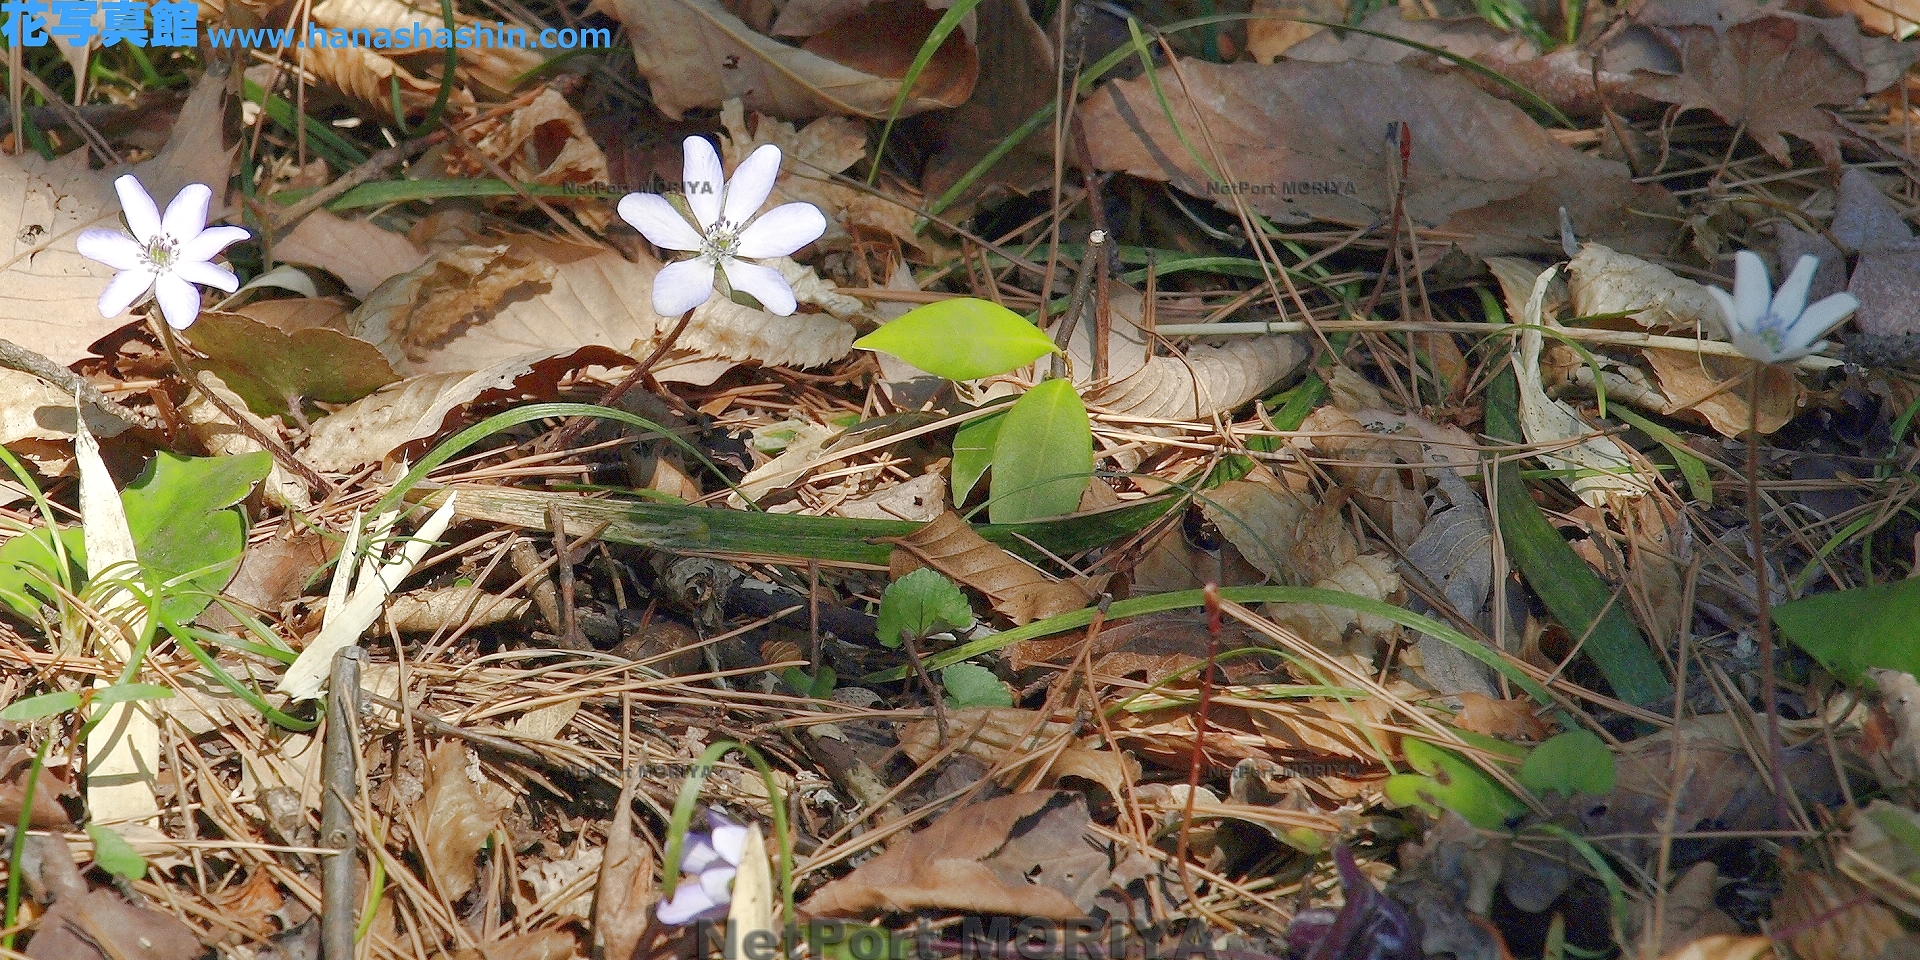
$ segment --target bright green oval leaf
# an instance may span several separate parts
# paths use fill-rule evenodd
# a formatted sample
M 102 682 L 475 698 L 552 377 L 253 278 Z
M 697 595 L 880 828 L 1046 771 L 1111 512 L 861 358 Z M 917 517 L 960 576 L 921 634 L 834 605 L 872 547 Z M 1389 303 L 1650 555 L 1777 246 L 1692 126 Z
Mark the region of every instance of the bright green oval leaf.
M 1417 806 L 1437 815 L 1442 808 L 1454 811 L 1478 828 L 1492 830 L 1506 829 L 1509 820 L 1527 811 L 1527 806 L 1472 763 L 1450 752 L 1421 740 L 1406 738 L 1402 744 L 1408 762 L 1419 773 L 1395 775 L 1387 779 L 1383 789 L 1388 800 L 1398 806 Z
M 34 619 L 42 606 L 54 601 L 54 583 L 75 590 L 86 581 L 84 534 L 79 524 L 61 529 L 60 539 L 67 556 L 67 569 L 62 577 L 59 561 L 52 547 L 52 537 L 43 526 L 0 544 L 0 600 L 25 619 Z
M 910 573 L 888 586 L 882 595 L 876 626 L 876 637 L 887 647 L 900 647 L 903 634 L 909 634 L 916 640 L 944 631 L 963 629 L 973 622 L 973 613 L 965 596 L 951 580 L 931 568 L 921 568 Z
M 889 353 L 929 373 L 954 380 L 970 380 L 1002 374 L 1025 365 L 1057 349 L 1039 328 L 1019 315 L 988 300 L 961 298 L 923 305 L 854 342 L 856 347 Z
M 1611 793 L 1616 783 L 1616 757 L 1600 737 L 1588 730 L 1576 729 L 1558 735 L 1543 742 L 1527 756 L 1519 772 L 1520 781 L 1531 790 L 1542 793 L 1553 789 L 1568 797 L 1580 793 L 1597 796 Z
M 166 579 L 195 574 L 183 590 L 171 591 L 162 604 L 170 619 L 184 623 L 194 618 L 231 579 L 245 546 L 246 518 L 234 508 L 271 471 L 272 457 L 264 452 L 225 457 L 189 458 L 162 452 L 121 495 L 139 559 L 155 576 Z
M 974 707 L 1009 707 L 1013 705 L 1011 693 L 1005 684 L 987 668 L 971 663 L 963 662 L 948 667 L 942 671 L 942 684 L 949 695 L 948 707 L 955 709 L 964 709 Z
M 61 691 L 16 700 L 0 710 L 0 721 L 25 722 L 52 716 L 75 709 L 81 704 L 82 694 L 78 691 Z
M 90 824 L 85 828 L 94 845 L 94 863 L 111 874 L 131 881 L 143 879 L 147 873 L 148 863 L 126 840 L 113 830 L 94 824 Z
M 1076 510 L 1092 473 L 1092 435 L 1086 409 L 1070 381 L 1058 379 L 1043 382 L 1024 394 L 1004 416 L 996 444 L 990 488 L 989 513 L 994 523 L 1014 523 L 1070 514 Z
M 1810 596 L 1772 608 L 1773 619 L 1785 635 L 1842 680 L 1856 684 L 1864 680 L 1867 669 L 1880 668 L 1920 674 L 1920 579 L 1903 579 L 1892 583 L 1873 585 Z
M 1005 416 L 1005 412 L 967 422 L 957 429 L 953 443 L 953 454 L 950 470 L 950 480 L 952 501 L 956 508 L 964 504 L 973 489 L 992 463 L 996 444 Z

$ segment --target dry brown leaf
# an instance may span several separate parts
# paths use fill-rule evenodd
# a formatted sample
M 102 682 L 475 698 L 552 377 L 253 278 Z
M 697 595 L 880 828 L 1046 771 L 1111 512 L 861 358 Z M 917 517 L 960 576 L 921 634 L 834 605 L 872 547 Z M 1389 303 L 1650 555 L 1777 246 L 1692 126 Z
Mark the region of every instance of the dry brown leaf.
M 1774 902 L 1772 928 L 1795 931 L 1788 940 L 1799 960 L 1855 960 L 1877 956 L 1884 946 L 1905 935 L 1899 916 L 1858 883 L 1843 875 L 1835 875 L 1802 867 L 1792 868 L 1782 880 L 1782 893 Z
M 1511 741 L 1538 742 L 1545 740 L 1548 735 L 1547 729 L 1534 713 L 1536 705 L 1525 699 L 1501 700 L 1468 691 L 1456 693 L 1463 706 L 1455 718 L 1455 724 L 1462 729 Z
M 1322 31 L 1323 27 L 1300 20 L 1316 20 L 1328 22 L 1345 22 L 1348 16 L 1348 4 L 1343 0 L 1255 0 L 1251 11 L 1255 18 L 1247 21 L 1247 52 L 1260 64 L 1271 64 L 1275 59 L 1306 39 Z
M 1460 235 L 1462 248 L 1479 255 L 1552 249 L 1544 237 L 1559 237 L 1559 211 L 1564 206 L 1580 234 L 1624 249 L 1659 250 L 1673 229 L 1660 219 L 1678 212 L 1666 191 L 1634 184 L 1625 166 L 1588 156 L 1561 145 L 1520 109 L 1487 95 L 1459 77 L 1439 76 L 1401 65 L 1300 63 L 1216 65 L 1189 59 L 1158 78 L 1181 129 L 1199 143 L 1202 118 L 1192 104 L 1204 104 L 1204 121 L 1233 185 L 1213 184 L 1170 125 L 1147 79 L 1109 82 L 1091 97 L 1082 116 L 1096 165 L 1164 182 L 1230 208 L 1235 194 L 1253 209 L 1289 225 L 1316 220 L 1361 227 L 1388 216 L 1394 200 L 1387 170 L 1399 162 L 1387 134 L 1391 123 L 1412 122 L 1412 178 L 1405 193 L 1405 210 L 1426 231 Z
M 656 108 L 678 121 L 689 109 L 718 108 L 729 99 L 742 99 L 749 110 L 792 119 L 838 114 L 870 118 L 886 116 L 900 88 L 899 79 L 939 14 L 912 0 L 871 4 L 810 41 L 807 49 L 789 47 L 757 32 L 715 0 L 596 0 L 595 7 L 619 20 L 629 30 L 637 69 L 646 80 Z M 944 43 L 936 67 L 920 77 L 903 107 L 902 115 L 958 106 L 968 99 L 978 67 L 974 46 L 958 33 Z
M 340 279 L 355 296 L 363 299 L 388 278 L 414 270 L 424 263 L 427 256 L 402 235 L 384 229 L 363 218 L 346 219 L 318 209 L 299 223 L 289 235 L 273 247 L 274 256 L 281 261 L 312 265 L 328 271 Z
M 417 6 L 400 0 L 325 0 L 312 6 L 311 16 L 314 23 L 330 28 L 388 30 L 411 37 L 415 27 L 430 31 L 445 31 L 445 22 L 438 4 L 428 3 Z M 455 74 L 459 79 L 477 84 L 493 95 L 504 95 L 512 91 L 518 78 L 541 65 L 543 57 L 524 46 L 514 46 L 503 43 L 478 43 L 457 48 L 459 66 Z M 484 27 L 498 31 L 504 28 L 496 19 L 484 21 L 455 9 L 455 27 Z M 433 60 L 437 71 L 442 53 L 430 48 L 423 54 Z M 407 46 L 397 46 L 398 51 L 408 50 Z
M 550 284 L 557 269 L 539 255 L 500 246 L 465 246 L 435 254 L 416 269 L 390 278 L 376 289 L 346 322 L 349 333 L 375 345 L 397 368 L 417 370 L 442 342 L 454 336 L 466 324 L 481 320 L 509 293 L 523 286 Z
M 487 943 L 452 954 L 452 960 L 575 960 L 581 956 L 576 938 L 565 929 L 549 929 L 518 935 Z
M 949 746 L 958 743 L 960 753 L 977 759 L 990 768 L 1003 766 L 1014 756 L 1032 754 L 1046 766 L 1035 771 L 1033 761 L 1005 767 L 999 779 L 1005 785 L 1032 778 L 1041 786 L 1051 786 L 1067 775 L 1098 782 L 1116 797 L 1123 795 L 1126 784 L 1139 776 L 1138 762 L 1124 753 L 1094 747 L 1090 738 L 1075 738 L 1064 749 L 1056 746 L 1060 738 L 1072 735 L 1072 724 L 1040 720 L 1040 712 L 1015 708 L 969 708 L 951 712 L 944 736 L 937 719 L 911 723 L 900 733 L 899 748 L 917 763 L 926 763 Z
M 649 291 L 660 264 L 648 258 L 632 263 L 613 251 L 557 242 L 526 240 L 513 243 L 511 252 L 530 261 L 540 258 L 555 265 L 549 284 L 516 293 L 494 313 L 458 328 L 450 338 L 436 342 L 416 364 L 417 372 L 466 371 L 536 352 L 558 353 L 592 345 L 643 357 L 654 338 L 673 326 L 652 312 Z M 787 277 L 803 310 L 814 306 L 825 312 L 798 312 L 785 318 L 714 296 L 697 309 L 676 350 L 653 374 L 661 381 L 709 383 L 740 361 L 808 368 L 835 361 L 849 353 L 856 331 L 846 320 L 860 316 L 865 308 L 859 300 L 839 293 L 810 269 L 785 258 L 769 261 Z M 675 371 L 675 362 L 683 359 L 719 361 Z
M 609 958 L 632 958 L 649 924 L 650 911 L 659 897 L 654 882 L 655 861 L 651 847 L 636 833 L 632 808 L 632 795 L 638 779 L 624 785 L 609 830 L 597 885 L 594 908 L 594 938 L 600 955 Z
M 1082 838 L 1089 820 L 1083 796 L 1053 790 L 1005 796 L 951 810 L 923 830 L 905 837 L 878 857 L 814 893 L 803 907 L 811 915 L 832 917 L 933 909 L 1062 920 L 1082 919 L 1087 911 L 1075 903 L 1089 883 L 1104 885 L 1107 856 Z M 1075 856 L 1089 850 L 1093 856 Z
M 1260 395 L 1293 372 L 1309 355 L 1297 336 L 1241 337 L 1222 345 L 1187 346 L 1183 357 L 1155 356 L 1128 375 L 1088 392 L 1084 398 L 1087 405 L 1120 416 L 1187 421 L 1206 418 L 1235 408 Z
M 1703 938 L 1664 956 L 1660 960 L 1772 960 L 1776 956 L 1771 938 L 1764 936 L 1717 935 Z
M 280 892 L 278 882 L 268 869 L 256 868 L 249 872 L 245 883 L 237 887 L 229 886 L 220 892 L 210 894 L 209 901 L 217 907 L 224 918 L 238 924 L 256 937 L 264 938 L 277 931 L 279 925 L 273 915 L 285 908 L 285 899 Z
M 816 243 L 821 249 L 845 249 L 854 243 L 850 230 L 862 230 L 897 240 L 938 258 L 942 248 L 930 238 L 915 233 L 913 226 L 917 216 L 912 204 L 834 183 L 828 177 L 848 170 L 866 155 L 867 131 L 863 125 L 847 117 L 833 116 L 818 118 L 799 131 L 790 123 L 756 113 L 750 134 L 741 101 L 729 99 L 721 111 L 721 121 L 727 135 L 720 143 L 726 167 L 733 168 L 761 144 L 771 143 L 781 148 L 782 171 L 768 204 L 811 202 L 826 214 L 828 230 Z
M 1380 762 L 1380 751 L 1393 748 L 1378 732 L 1369 740 L 1369 728 L 1385 725 L 1390 720 L 1391 708 L 1382 700 L 1370 698 L 1362 700 L 1296 700 L 1263 704 L 1260 710 L 1250 712 L 1250 723 L 1266 744 L 1281 756 L 1309 760 L 1331 756 L 1363 762 L 1371 766 Z
M 301 458 L 320 469 L 346 472 L 380 460 L 402 446 L 437 435 L 449 415 L 471 403 L 551 396 L 562 374 L 590 365 L 611 366 L 623 358 L 603 348 L 587 347 L 561 357 L 543 352 L 505 360 L 478 371 L 428 374 L 401 381 L 340 409 L 315 423 Z
M 436 101 L 441 85 L 438 79 L 418 76 L 396 61 L 363 46 L 315 46 L 302 49 L 304 67 L 358 106 L 388 120 L 393 119 L 393 85 L 397 81 L 402 110 L 411 118 L 423 116 Z M 455 106 L 470 106 L 474 102 L 472 93 L 456 85 L 448 101 Z
M 102 888 L 78 897 L 62 897 L 41 917 L 39 927 L 24 955 L 37 960 L 115 960 L 136 956 L 145 960 L 195 960 L 207 950 L 196 933 L 172 915 L 129 902 L 113 889 Z
M 1911 32 L 1912 27 L 1920 21 L 1920 3 L 1915 0 L 1818 0 L 1815 6 L 1830 16 L 1853 15 L 1864 30 L 1880 34 L 1897 35 Z
M 1404 445 L 1369 429 L 1356 415 L 1329 404 L 1313 411 L 1302 423 L 1300 432 L 1332 435 L 1311 437 L 1310 444 L 1320 458 L 1325 458 L 1327 471 L 1358 500 L 1362 509 L 1400 544 L 1410 544 L 1424 527 L 1426 510 L 1421 495 L 1409 484 L 1407 472 L 1389 466 L 1375 467 L 1362 465 L 1370 462 L 1390 464 L 1413 457 L 1417 464 L 1419 445 Z
M 78 414 L 73 395 L 33 375 L 9 369 L 0 369 L 0 446 L 11 446 L 21 440 L 41 440 L 64 441 L 72 437 Z M 126 423 L 87 404 L 84 409 L 88 429 L 97 437 L 106 438 L 117 436 L 129 429 Z M 54 473 L 64 468 L 60 464 L 45 464 Z
M 1669 415 L 1692 411 L 1705 418 L 1716 431 L 1726 437 L 1735 437 L 1747 431 L 1750 417 L 1748 373 L 1752 364 L 1743 358 L 1699 354 L 1680 350 L 1649 349 L 1644 352 L 1660 382 L 1662 392 L 1670 401 Z M 1791 366 L 1771 366 L 1763 372 L 1758 428 L 1763 435 L 1778 431 L 1795 416 L 1806 395 Z
M 1338 506 L 1313 502 L 1279 483 L 1232 481 L 1210 491 L 1201 506 L 1205 515 L 1251 564 L 1278 583 L 1292 585 L 1309 584 L 1329 576 L 1359 555 L 1359 544 L 1350 526 L 1344 522 Z
M 1826 108 L 1846 106 L 1895 82 L 1913 58 L 1913 51 L 1890 39 L 1864 37 L 1850 17 L 1825 20 L 1742 3 L 1706 3 L 1667 0 L 1643 5 L 1634 18 L 1666 43 L 1680 62 L 1680 73 L 1671 77 L 1640 70 L 1634 91 L 1685 110 L 1705 107 L 1730 124 L 1740 125 L 1777 163 L 1791 162 L 1784 133 L 1810 142 L 1830 167 L 1839 167 L 1839 126 Z
M 0 823 L 18 823 L 29 775 L 34 774 L 31 818 L 29 824 L 30 829 L 55 830 L 72 827 L 71 820 L 59 801 L 60 795 L 72 793 L 71 789 L 56 778 L 42 765 L 36 772 L 33 763 L 35 752 L 25 745 L 14 744 L 0 758 Z
M 935 112 L 926 119 L 941 148 L 928 162 L 919 183 L 929 199 L 943 196 L 962 176 L 1053 98 L 1055 53 L 1048 36 L 1033 19 L 1028 4 L 1019 0 L 983 0 L 975 10 L 982 24 L 978 42 L 980 73 L 972 96 L 955 110 Z M 1051 144 L 1046 136 L 1027 137 L 993 166 L 993 175 L 974 183 L 945 215 L 956 220 L 963 219 L 981 197 L 1006 191 L 1023 192 L 1050 184 L 1053 170 Z
M 1377 651 L 1377 641 L 1391 637 L 1398 627 L 1394 622 L 1377 614 L 1361 613 L 1345 607 L 1317 604 L 1268 604 L 1263 606 L 1263 614 L 1278 624 L 1292 629 L 1309 642 L 1332 653 L 1358 657 L 1370 664 Z M 1373 600 L 1387 601 L 1397 598 L 1403 588 L 1393 558 L 1379 553 L 1355 558 L 1311 585 L 1317 589 L 1334 590 Z
M 231 456 L 262 451 L 264 447 L 210 402 L 201 391 L 192 391 L 179 409 L 187 431 L 211 453 L 220 456 Z M 285 441 L 283 435 L 284 426 L 279 420 L 260 417 L 248 409 L 245 401 L 211 371 L 198 371 L 197 376 L 204 388 L 218 396 L 263 435 Z M 294 509 L 303 510 L 312 507 L 311 494 L 305 483 L 277 462 L 272 465 L 263 491 L 270 501 Z
M 987 595 L 995 610 L 1012 619 L 1016 625 L 1085 607 L 1100 585 L 1053 581 L 1004 549 L 986 540 L 957 514 L 949 511 L 904 537 L 885 539 L 895 547 L 890 556 L 890 574 L 895 580 L 923 566 L 931 567 L 960 583 Z
M 609 184 L 610 176 L 607 158 L 590 134 L 580 113 L 557 91 L 548 86 L 533 99 L 504 118 L 482 122 L 461 132 L 470 149 L 479 151 L 520 183 L 556 187 L 571 185 L 586 188 L 578 196 L 549 198 L 546 202 L 569 209 L 578 220 L 593 230 L 603 230 L 611 220 L 613 207 L 595 188 Z M 462 150 L 448 154 L 448 173 L 482 180 L 492 175 L 489 169 Z
M 500 814 L 511 802 L 501 787 L 488 783 L 477 784 L 469 777 L 466 747 L 457 740 L 440 741 L 428 755 L 423 797 L 419 801 L 417 819 L 422 835 L 417 842 L 430 874 L 448 901 L 456 901 L 474 887 L 477 874 L 475 859 L 491 834 L 500 827 Z

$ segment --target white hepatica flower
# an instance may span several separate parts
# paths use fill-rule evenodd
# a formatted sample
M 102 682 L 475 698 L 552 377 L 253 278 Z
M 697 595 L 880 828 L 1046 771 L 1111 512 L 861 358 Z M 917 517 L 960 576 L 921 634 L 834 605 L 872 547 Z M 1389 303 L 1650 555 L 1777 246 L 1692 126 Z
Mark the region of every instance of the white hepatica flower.
M 725 917 L 731 902 L 731 884 L 738 870 L 748 838 L 747 828 L 714 811 L 708 811 L 711 833 L 687 833 L 681 859 L 681 875 L 672 899 L 658 903 L 657 916 L 664 925 L 682 925 L 698 920 Z
M 1835 293 L 1808 307 L 1806 299 L 1818 262 L 1817 256 L 1803 255 L 1776 294 L 1771 289 L 1768 271 L 1760 257 L 1751 251 L 1740 251 L 1736 256 L 1735 292 L 1731 295 L 1716 287 L 1707 287 L 1722 307 L 1733 345 L 1748 357 L 1764 364 L 1774 364 L 1802 358 L 1825 346 L 1819 339 L 1851 315 L 1858 308 L 1858 300 L 1849 293 Z
M 713 290 L 715 268 L 724 273 L 729 287 L 751 294 L 775 316 L 792 315 L 797 304 L 789 283 L 776 269 L 747 260 L 787 256 L 823 235 L 826 217 L 812 203 L 787 203 L 755 217 L 770 195 L 780 168 L 781 151 L 771 144 L 761 146 L 737 167 L 731 182 L 726 182 L 718 154 L 704 138 L 690 137 L 684 141 L 683 188 L 697 224 L 692 224 L 662 196 L 645 193 L 628 194 L 617 204 L 620 216 L 661 248 L 697 253 L 696 257 L 666 265 L 655 278 L 652 294 L 653 310 L 664 317 L 675 317 L 704 303 Z
M 213 191 L 205 184 L 189 184 L 172 199 L 163 217 L 146 189 L 130 174 L 114 181 L 131 235 L 120 231 L 96 228 L 83 231 L 75 241 L 81 255 L 121 271 L 108 283 L 97 304 L 103 317 L 115 318 L 151 289 L 169 326 L 184 330 L 196 320 L 201 306 L 197 283 L 233 293 L 240 285 L 233 271 L 210 261 L 229 245 L 249 237 L 247 229 L 231 226 L 205 226 Z

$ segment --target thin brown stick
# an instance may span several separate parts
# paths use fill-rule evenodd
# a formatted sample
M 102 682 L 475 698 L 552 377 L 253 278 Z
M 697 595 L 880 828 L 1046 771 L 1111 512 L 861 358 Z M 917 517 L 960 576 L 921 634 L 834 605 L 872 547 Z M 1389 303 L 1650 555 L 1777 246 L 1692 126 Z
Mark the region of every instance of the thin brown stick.
M 165 424 L 141 412 L 125 408 L 111 401 L 86 379 L 55 363 L 48 357 L 7 340 L 0 339 L 0 368 L 14 369 L 36 376 L 71 394 L 75 394 L 92 406 L 133 428 L 151 430 L 164 430 Z
M 321 912 L 321 948 L 323 960 L 352 960 L 360 904 L 356 888 L 357 844 L 351 800 L 356 794 L 358 759 L 358 717 L 361 697 L 360 668 L 366 657 L 363 648 L 349 647 L 336 654 L 330 681 L 322 775 L 323 781 L 320 844 L 335 851 L 323 864 L 323 906 Z
M 337 488 L 323 476 L 300 460 L 276 440 L 270 437 L 198 379 L 198 374 L 186 360 L 171 326 L 156 313 L 152 320 L 172 364 L 182 377 L 245 435 L 268 451 L 280 465 L 301 478 L 315 495 L 329 501 L 338 493 Z
M 676 325 L 646 358 L 626 377 L 603 395 L 598 402 L 600 406 L 613 407 L 634 387 L 643 381 L 652 369 L 674 345 L 690 323 L 693 311 L 689 310 L 681 316 Z M 591 417 L 577 416 L 565 422 L 551 437 L 547 450 L 567 450 L 594 421 Z

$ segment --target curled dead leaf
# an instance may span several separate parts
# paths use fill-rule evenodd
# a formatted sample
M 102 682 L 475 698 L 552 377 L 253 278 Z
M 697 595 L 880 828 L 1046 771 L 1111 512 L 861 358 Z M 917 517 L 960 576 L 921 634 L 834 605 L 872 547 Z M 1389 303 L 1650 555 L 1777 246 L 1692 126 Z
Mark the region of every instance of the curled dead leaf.
M 1104 576 L 1089 584 L 1053 581 L 1004 549 L 986 540 L 956 513 L 948 511 L 904 537 L 885 539 L 896 548 L 890 553 L 890 574 L 895 580 L 926 565 L 986 595 L 996 610 L 1019 624 L 1083 608 L 1104 583 Z
M 556 90 L 548 86 L 530 102 L 502 118 L 484 121 L 461 132 L 469 147 L 491 159 L 517 182 L 555 187 L 568 186 L 584 187 L 577 196 L 549 198 L 548 203 L 569 209 L 580 222 L 595 230 L 603 230 L 611 220 L 614 197 L 602 193 L 610 179 L 608 159 L 588 132 L 581 114 Z M 449 153 L 448 173 L 475 178 L 490 177 L 490 171 L 463 150 Z
M 424 793 L 419 803 L 420 851 L 442 894 L 449 900 L 457 900 L 473 887 L 477 874 L 475 859 L 491 834 L 500 827 L 500 813 L 511 803 L 503 788 L 484 782 L 477 784 L 469 776 L 466 749 L 459 741 L 442 741 L 428 754 Z
M 1331 574 L 1359 555 L 1359 544 L 1349 525 L 1342 522 L 1338 505 L 1315 501 L 1276 482 L 1232 481 L 1209 491 L 1201 506 L 1204 514 L 1253 566 L 1280 584 L 1310 584 Z

